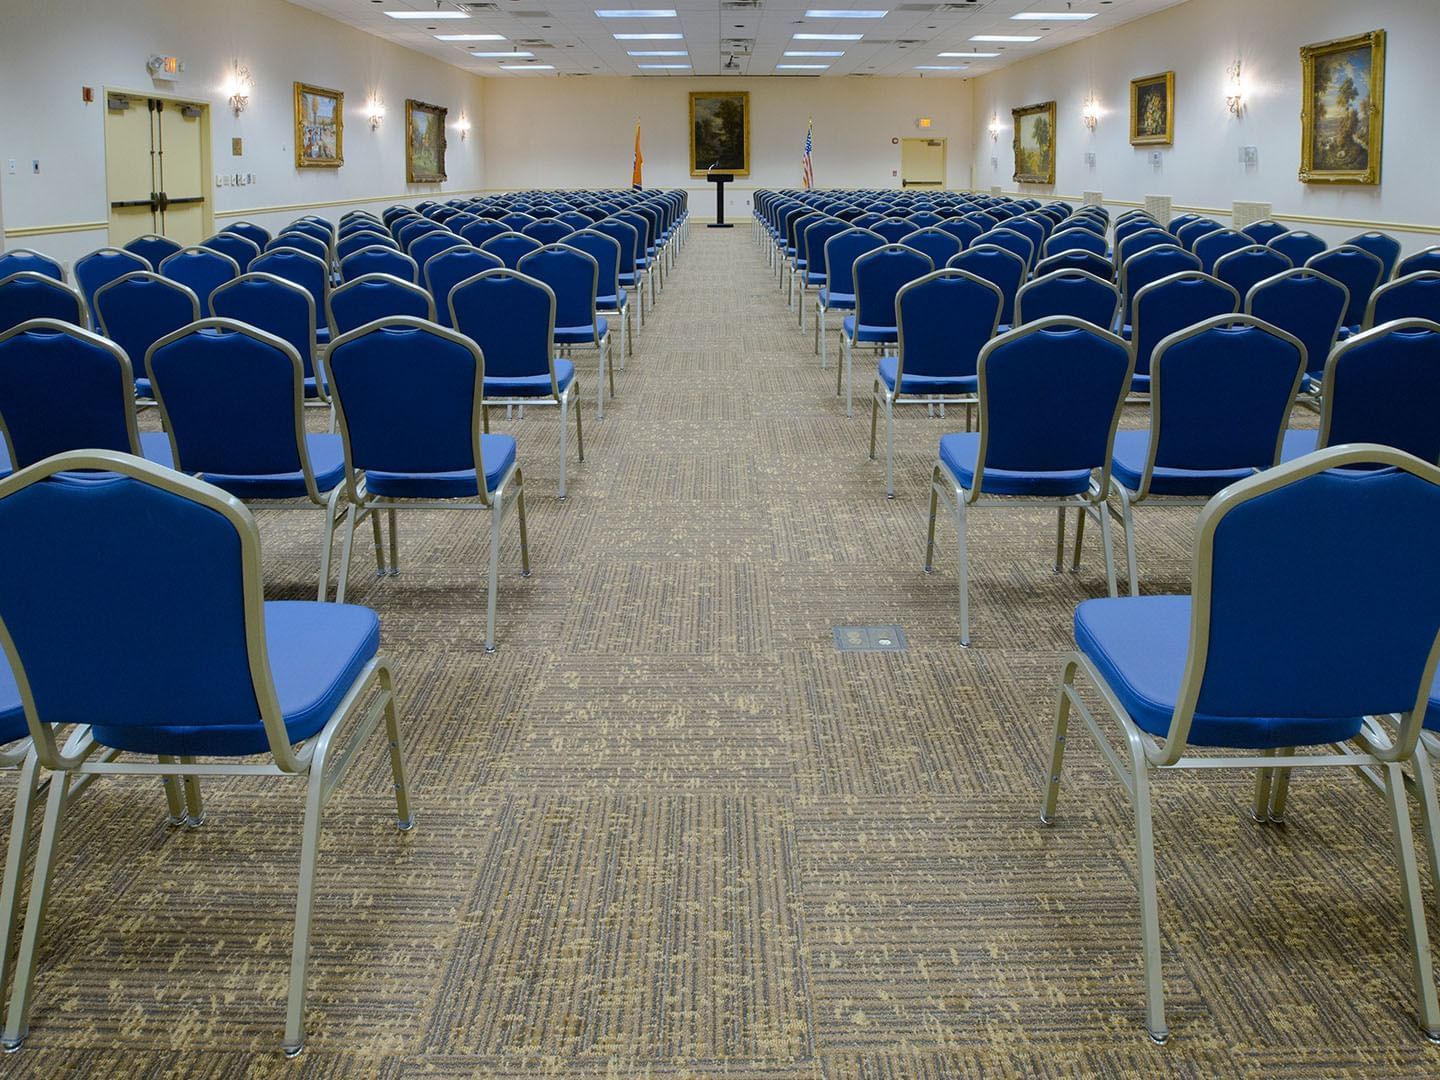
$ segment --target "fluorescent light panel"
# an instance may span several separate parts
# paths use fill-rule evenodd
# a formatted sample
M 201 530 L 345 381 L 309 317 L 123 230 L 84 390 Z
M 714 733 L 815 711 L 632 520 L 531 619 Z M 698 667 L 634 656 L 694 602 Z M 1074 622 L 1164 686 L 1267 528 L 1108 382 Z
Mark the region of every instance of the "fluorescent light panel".
M 475 51 L 471 50 L 470 55 L 477 58 L 507 58 L 520 59 L 533 57 L 535 53 L 528 51 Z
M 782 54 L 787 57 L 832 57 L 837 58 L 845 55 L 844 51 L 818 51 L 796 50 L 787 50 Z
M 554 65 L 522 64 L 499 64 L 500 70 L 523 71 L 531 71 L 554 70 Z
M 384 11 L 385 15 L 398 20 L 447 20 L 466 19 L 470 17 L 468 13 L 456 10 L 443 9 L 434 11 L 411 11 L 407 10 L 395 11 Z
M 822 70 L 827 69 L 831 65 L 825 64 L 786 64 L 782 63 L 775 65 L 777 70 Z
M 673 18 L 677 16 L 677 12 L 673 9 L 611 9 L 603 10 L 597 9 L 594 14 L 600 18 Z
M 1038 35 L 973 35 L 968 40 L 975 42 L 1008 43 L 1026 43 L 1040 40 Z
M 1012 15 L 1011 19 L 1017 21 L 1084 21 L 1095 17 L 1096 13 L 1060 12 L 1045 12 L 1029 11 Z
M 825 9 L 810 9 L 805 12 L 805 17 L 819 19 L 876 19 L 883 18 L 888 14 L 888 10 Z
M 631 50 L 626 53 L 632 57 L 679 57 L 688 56 L 688 50 Z
M 941 58 L 970 59 L 977 59 L 994 58 L 1000 55 L 998 52 L 943 52 L 937 55 Z
M 642 70 L 691 70 L 691 65 L 687 63 L 659 63 L 657 64 L 638 64 L 637 67 Z
M 813 33 L 797 33 L 793 35 L 793 40 L 812 41 L 838 41 L 853 42 L 862 40 L 864 34 L 835 34 Z
M 503 41 L 507 39 L 502 35 L 496 34 L 446 34 L 442 35 L 435 35 L 436 40 L 446 42 L 470 42 L 493 41 Z
M 630 40 L 683 40 L 683 33 L 616 33 L 612 35 L 614 39 L 623 41 Z
M 957 71 L 966 69 L 969 65 L 916 65 L 914 70 L 927 71 Z

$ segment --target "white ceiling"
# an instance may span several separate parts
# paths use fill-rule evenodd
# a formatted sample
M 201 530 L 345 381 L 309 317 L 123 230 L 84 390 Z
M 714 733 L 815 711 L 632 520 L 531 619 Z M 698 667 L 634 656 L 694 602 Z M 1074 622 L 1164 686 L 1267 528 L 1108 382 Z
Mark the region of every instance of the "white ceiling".
M 440 0 L 290 0 L 298 5 L 486 77 L 538 78 L 559 75 L 777 75 L 975 77 L 1183 2 L 1178 0 L 960 0 L 939 3 L 836 0 L 550 0 L 498 0 L 474 4 Z M 505 60 L 473 58 L 468 50 L 500 51 L 513 48 L 534 52 L 533 64 L 554 64 L 555 71 L 506 71 L 499 67 Z M 818 5 L 833 5 L 824 9 L 889 8 L 882 19 L 805 19 L 805 11 Z M 653 7 L 677 10 L 677 18 L 598 18 L 595 9 Z M 1068 11 L 1097 14 L 1082 22 L 1016 21 L 1010 17 L 1024 11 Z M 392 10 L 470 12 L 465 19 L 395 20 L 384 13 Z M 436 40 L 436 34 L 500 33 L 506 41 L 456 44 Z M 794 33 L 844 33 L 865 35 L 860 42 L 792 41 Z M 1039 35 L 1034 43 L 984 44 L 968 40 L 975 34 Z M 614 33 L 683 33 L 684 41 L 616 41 Z M 785 58 L 785 50 L 844 51 L 838 58 Z M 686 50 L 686 57 L 635 58 L 627 50 Z M 824 71 L 777 71 L 778 63 L 829 63 Z M 939 52 L 999 52 L 994 59 L 945 59 Z M 638 63 L 688 63 L 693 67 L 671 71 L 640 71 Z M 962 70 L 918 71 L 917 65 L 964 65 Z M 748 43 L 737 49 L 734 38 Z M 724 67 L 732 55 L 736 66 Z

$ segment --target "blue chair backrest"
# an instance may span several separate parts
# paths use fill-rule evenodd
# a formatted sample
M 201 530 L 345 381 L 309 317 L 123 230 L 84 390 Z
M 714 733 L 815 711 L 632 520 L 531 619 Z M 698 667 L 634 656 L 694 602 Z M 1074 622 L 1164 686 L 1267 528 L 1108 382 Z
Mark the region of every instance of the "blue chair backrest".
M 574 227 L 556 218 L 539 220 L 521 229 L 522 234 L 534 238 L 544 245 L 559 242 L 571 232 L 574 231 Z
M 289 234 L 299 232 L 310 236 L 327 247 L 333 243 L 334 237 L 334 231 L 330 224 L 312 216 L 308 216 L 296 220 L 280 231 L 284 234 Z
M 1294 266 L 1303 267 L 1309 259 L 1325 251 L 1327 246 L 1324 240 L 1312 233 L 1301 230 L 1289 230 L 1267 241 L 1265 245 L 1289 258 Z
M 1124 343 L 1110 333 L 1078 320 L 1054 318 L 1027 325 L 993 339 L 983 348 L 978 363 L 982 442 L 976 477 L 985 469 L 1049 472 L 1099 468 L 1107 476 L 1114 433 L 1130 381 L 1131 357 Z
M 1078 227 L 1099 236 L 1103 239 L 1108 231 L 1108 227 L 1104 219 L 1095 215 L 1079 213 L 1064 220 L 1061 224 L 1057 225 L 1056 234 L 1072 227 Z
M 511 212 L 502 216 L 499 220 L 509 230 L 518 232 L 539 219 L 530 214 L 522 212 Z
M 369 247 L 379 247 L 399 251 L 399 245 L 386 233 L 380 233 L 368 229 L 349 233 L 341 237 L 336 243 L 336 257 L 342 264 L 347 257 Z
M 396 248 L 371 245 L 354 252 L 343 258 L 340 263 L 340 276 L 343 283 L 373 274 L 383 274 L 416 283 L 419 278 L 419 267 L 412 258 Z
M 516 268 L 520 273 L 546 284 L 554 294 L 556 326 L 564 328 L 596 327 L 596 299 L 598 292 L 599 269 L 595 260 L 583 252 L 565 245 L 555 244 L 527 254 L 520 259 Z
M 0 333 L 33 319 L 44 318 L 59 320 L 83 327 L 86 323 L 83 300 L 76 290 L 49 275 L 27 269 L 0 278 Z
M 65 451 L 93 448 L 138 453 L 133 370 L 121 347 L 76 325 L 50 320 L 36 320 L 0 334 L 0 427 L 8 438 L 11 465 L 18 469 Z M 7 441 L 0 438 L 0 450 Z
M 884 239 L 887 244 L 899 243 L 901 238 L 913 231 L 913 227 L 906 219 L 896 218 L 887 218 L 873 224 L 869 228 Z
M 318 313 L 310 293 L 294 283 L 270 274 L 250 272 L 220 286 L 210 297 L 213 315 L 250 325 L 287 343 L 301 359 L 304 376 L 311 379 L 315 374 L 313 361 Z
M 1251 223 L 1240 230 L 1254 244 L 1265 245 L 1277 237 L 1283 235 L 1289 231 L 1287 227 L 1272 220 L 1266 219 Z
M 853 269 L 856 291 L 856 325 L 891 327 L 896 325 L 896 295 L 905 284 L 931 273 L 935 268 L 933 261 L 922 252 L 897 244 L 888 244 L 864 254 L 855 260 Z
M 1383 284 L 1371 297 L 1364 321 L 1364 329 L 1401 319 L 1422 319 L 1440 323 L 1440 271 L 1417 271 Z
M 943 231 L 955 236 L 961 243 L 962 249 L 969 246 L 984 230 L 979 224 L 964 217 L 950 217 L 941 222 L 937 227 Z
M 611 236 L 588 228 L 570 233 L 564 240 L 566 246 L 585 253 L 595 260 L 598 268 L 597 288 L 597 298 L 614 298 L 611 303 L 618 303 L 621 245 Z
M 1431 389 L 1440 375 L 1440 324 L 1426 320 L 1406 319 L 1373 328 L 1341 343 L 1332 352 L 1326 364 L 1319 445 L 1323 447 L 1357 442 L 1389 445 L 1432 463 L 1440 463 L 1440 425 L 1435 424 Z
M 1199 271 L 1201 267 L 1199 257 L 1176 246 L 1162 246 L 1143 251 L 1121 264 L 1119 281 L 1124 305 L 1123 322 L 1128 323 L 1133 322 L 1133 306 L 1135 297 L 1143 287 L 1176 273 L 1194 270 Z
M 1375 231 L 1369 231 L 1357 235 L 1344 242 L 1348 245 L 1358 247 L 1377 257 L 1382 263 L 1381 281 L 1389 280 L 1400 255 L 1401 247 L 1399 242 L 1387 234 Z
M 434 232 L 420 236 L 411 244 L 407 253 L 421 269 L 422 280 L 425 265 L 432 258 L 442 252 L 457 247 L 470 247 L 469 243 L 459 236 L 449 233 Z
M 1214 276 L 1232 286 L 1243 299 L 1257 283 L 1293 268 L 1290 260 L 1280 252 L 1257 243 L 1240 248 L 1226 254 L 1217 259 L 1212 272 Z
M 444 225 L 427 219 L 415 219 L 402 225 L 395 234 L 395 239 L 408 254 L 411 245 L 420 237 L 431 233 L 450 233 Z
M 482 246 L 486 240 L 510 230 L 502 223 L 493 219 L 482 218 L 464 226 L 460 230 L 459 235 L 475 246 Z
M 1154 350 L 1166 337 L 1217 316 L 1238 313 L 1241 299 L 1233 288 L 1209 275 L 1191 270 L 1174 274 L 1145 286 L 1134 298 L 1132 344 L 1136 360 L 1135 369 L 1136 374 L 1148 374 Z
M 237 233 L 249 240 L 262 250 L 272 237 L 268 230 L 254 223 L 246 221 L 236 221 L 227 226 L 224 231 Z
M 1081 270 L 1062 269 L 1034 279 L 1023 286 L 1017 295 L 1015 318 L 1018 325 L 1054 316 L 1064 316 L 1085 321 L 1108 331 L 1114 326 L 1120 304 L 1119 291 L 1111 282 Z
M 1170 233 L 1151 224 L 1141 228 L 1132 230 L 1124 239 L 1118 240 L 1115 246 L 1116 260 L 1122 265 L 1129 258 L 1142 251 L 1161 246 L 1174 246 L 1177 242 Z
M 1027 271 L 1035 263 L 1036 247 L 1026 236 L 1012 230 L 1007 226 L 1001 226 L 981 234 L 972 244 L 971 247 L 986 245 L 998 246 L 1013 253 L 1023 260 Z
M 468 246 L 447 249 L 426 262 L 424 269 L 425 286 L 433 300 L 436 320 L 447 328 L 451 325 L 448 302 L 451 290 L 461 282 L 486 270 L 503 266 L 502 261 L 496 255 Z M 416 314 L 412 312 L 393 312 L 390 314 Z
M 636 260 L 639 256 L 640 235 L 633 225 L 613 217 L 608 217 L 597 222 L 594 226 L 594 230 L 602 233 L 616 240 L 620 247 L 620 274 L 624 277 L 633 276 L 636 272 Z
M 1175 242 L 1175 237 L 1162 227 L 1157 221 L 1145 215 L 1141 215 L 1119 220 L 1114 229 L 1116 246 L 1120 247 L 1132 237 L 1151 232 L 1162 233 L 1158 243 Z M 1127 254 L 1134 253 L 1132 249 Z
M 297 250 L 310 255 L 328 264 L 330 254 L 329 245 L 306 232 L 295 230 L 281 233 L 274 237 L 267 245 L 265 251 L 270 252 L 286 249 Z
M 883 238 L 871 231 L 857 227 L 853 227 L 830 238 L 825 244 L 826 288 L 831 295 L 843 295 L 854 294 L 854 264 L 864 254 L 884 246 Z
M 252 260 L 261 254 L 261 248 L 245 237 L 237 233 L 227 231 L 216 234 L 201 242 L 200 247 L 218 252 L 234 260 L 240 274 L 246 273 Z
M 931 209 L 920 209 L 910 215 L 908 219 L 913 229 L 925 229 L 939 225 L 943 218 Z
M 1054 231 L 1042 247 L 1043 256 L 1048 258 L 1065 252 L 1079 250 L 1105 258 L 1108 249 L 1104 237 L 1084 227 L 1070 227 Z
M 647 217 L 632 210 L 626 210 L 615 214 L 616 218 L 629 224 L 637 230 L 640 248 L 639 257 L 646 258 L 655 246 L 655 236 L 653 224 Z
M 114 247 L 105 247 L 83 256 L 73 264 L 74 277 L 83 297 L 94 326 L 98 327 L 95 303 L 95 294 L 102 286 L 132 272 L 153 270 L 154 266 L 141 256 Z
M 452 290 L 450 301 L 455 328 L 477 343 L 486 357 L 488 375 L 492 378 L 510 379 L 552 375 L 556 318 L 556 300 L 554 292 L 543 282 L 509 269 L 488 270 Z
M 215 288 L 238 277 L 241 271 L 234 259 L 217 251 L 202 247 L 189 247 L 168 257 L 159 267 L 161 274 L 190 288 L 200 300 L 202 317 L 211 314 L 210 297 Z
M 144 359 L 153 342 L 201 318 L 201 306 L 195 293 L 186 286 L 149 271 L 137 271 L 102 286 L 96 293 L 94 311 L 101 333 L 121 347 L 130 359 L 137 378 L 144 377 Z
M 1243 249 L 1251 245 L 1251 241 L 1243 233 L 1229 229 L 1218 229 L 1206 234 L 1195 241 L 1192 250 L 1195 255 L 1201 259 L 1201 269 L 1207 273 L 1212 273 L 1218 259 L 1229 253 Z
M 140 256 L 146 260 L 152 268 L 158 266 L 166 257 L 181 250 L 183 245 L 169 238 L 153 234 L 147 234 L 131 240 L 124 245 L 124 250 Z M 3 264 L 0 264 L 0 277 L 4 274 Z
M 328 297 L 328 319 L 333 337 L 350 332 L 379 318 L 408 317 L 423 320 L 435 320 L 434 302 L 430 294 L 419 287 L 401 279 L 382 274 L 371 274 L 349 281 L 333 290 Z
M 1440 568 L 1433 556 L 1433 538 L 1440 527 L 1440 488 L 1423 464 L 1375 446 L 1359 446 L 1352 452 L 1293 462 L 1234 486 L 1211 502 L 1201 519 L 1196 549 L 1191 652 L 1204 651 L 1195 711 L 1214 716 L 1339 718 L 1407 712 L 1424 703 L 1429 688 L 1427 666 L 1440 624 Z M 1346 462 L 1375 462 L 1400 468 L 1330 468 Z
M 317 312 L 323 310 L 329 287 L 329 267 L 323 260 L 300 251 L 282 249 L 267 252 L 251 263 L 251 271 L 273 274 L 299 285 L 310 293 L 315 302 Z
M 236 475 L 264 475 L 300 472 L 304 466 L 303 368 L 300 356 L 283 341 L 243 323 L 226 319 L 206 319 L 166 336 L 151 347 L 145 363 L 175 454 L 175 467 L 182 472 Z
M 1348 303 L 1348 291 L 1343 284 L 1314 269 L 1297 267 L 1255 284 L 1246 294 L 1244 311 L 1291 334 L 1302 342 L 1306 348 L 1308 373 L 1321 373 L 1343 322 Z
M 327 359 L 333 382 L 349 469 L 407 473 L 432 473 L 474 469 L 483 476 L 484 466 L 481 456 L 481 404 L 486 364 L 482 351 L 472 340 L 433 324 L 397 318 L 343 337 L 331 349 Z
M 944 267 L 949 259 L 964 249 L 960 240 L 952 234 L 933 227 L 928 227 L 906 234 L 900 241 L 903 245 L 927 255 L 935 267 Z
M 825 246 L 831 237 L 838 235 L 851 227 L 843 220 L 835 217 L 823 217 L 807 228 L 804 234 L 804 255 L 808 274 L 820 276 L 822 280 L 826 271 Z
M 1003 227 L 1020 234 L 1030 240 L 1033 251 L 1031 262 L 1038 258 L 1043 245 L 1049 234 L 1049 230 L 1034 217 L 1026 215 L 1013 217 L 1007 221 Z
M 36 272 L 62 282 L 66 281 L 62 265 L 56 260 L 33 250 L 24 248 L 15 248 L 0 252 L 0 279 L 24 271 Z
M 500 258 L 507 268 L 514 269 L 523 256 L 544 247 L 539 241 L 517 232 L 508 232 L 488 239 L 481 246 L 481 250 L 491 253 Z
M 1423 270 L 1431 270 L 1440 271 L 1440 245 L 1425 248 L 1406 257 L 1398 262 L 1393 276 L 1397 278 Z
M 1152 460 L 1155 467 L 1194 470 L 1265 469 L 1278 462 L 1282 438 L 1305 368 L 1304 346 L 1292 336 L 1248 315 L 1224 315 L 1201 322 L 1166 338 L 1155 349 L 1151 358 L 1151 418 Z
M 593 222 L 604 216 L 602 212 L 596 211 L 599 216 L 593 217 L 581 210 L 568 210 L 559 214 L 557 220 L 569 226 L 574 231 L 589 229 Z
M 1312 257 L 1304 264 L 1344 283 L 1349 293 L 1349 301 L 1344 320 L 1346 326 L 1358 326 L 1362 321 L 1371 296 L 1383 279 L 1383 264 L 1378 256 L 1355 246 L 1343 245 Z
M 903 284 L 897 294 L 895 304 L 898 321 L 898 359 L 897 386 L 904 375 L 965 378 L 976 376 L 979 352 L 994 335 L 1002 313 L 1004 298 L 997 285 L 962 270 L 943 268 Z
M 1037 278 L 1045 276 L 1058 270 L 1080 270 L 1107 281 L 1114 281 L 1115 271 L 1113 264 L 1106 258 L 1093 252 L 1077 248 L 1061 252 L 1042 259 L 1036 265 L 1032 274 Z
M 1187 250 L 1192 250 L 1195 243 L 1200 237 L 1223 227 L 1220 223 L 1208 218 L 1198 218 L 1181 227 L 1176 236 L 1178 243 Z
M 1013 324 L 1015 300 L 1026 273 L 1026 267 L 1023 259 L 1013 251 L 984 242 L 968 248 L 948 261 L 947 267 L 961 269 L 993 283 L 1001 290 L 1004 300 L 1000 323 L 1007 326 Z
M 1166 227 L 1168 231 L 1174 235 L 1178 235 L 1178 230 L 1185 225 L 1193 221 L 1200 219 L 1200 215 L 1191 212 L 1187 212 L 1175 216 L 1171 218 Z

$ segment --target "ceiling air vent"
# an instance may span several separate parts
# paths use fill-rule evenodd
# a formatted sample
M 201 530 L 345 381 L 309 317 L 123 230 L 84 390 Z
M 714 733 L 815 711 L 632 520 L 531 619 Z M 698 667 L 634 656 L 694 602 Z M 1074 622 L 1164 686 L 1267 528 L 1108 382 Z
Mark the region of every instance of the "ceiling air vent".
M 520 50 L 553 49 L 556 47 L 551 43 L 542 39 L 525 39 L 517 39 L 512 43 L 515 49 Z
M 554 17 L 548 12 L 540 10 L 511 10 L 507 12 L 512 17 L 524 19 L 550 19 Z
M 937 11 L 953 5 L 946 5 L 942 7 L 938 7 L 933 4 L 916 3 L 912 4 L 900 4 L 896 10 L 904 12 L 915 13 L 928 13 Z
M 720 51 L 727 54 L 750 56 L 753 50 L 754 39 L 747 39 L 732 38 L 728 39 L 722 39 Z
M 499 11 L 499 4 L 491 2 L 463 2 L 457 5 L 463 10 L 475 13 L 495 13 Z
M 721 7 L 724 10 L 757 10 L 762 8 L 763 4 L 762 0 L 722 0 Z
M 935 13 L 970 13 L 978 10 L 984 5 L 978 0 L 963 0 L 959 2 L 942 3 L 933 9 Z

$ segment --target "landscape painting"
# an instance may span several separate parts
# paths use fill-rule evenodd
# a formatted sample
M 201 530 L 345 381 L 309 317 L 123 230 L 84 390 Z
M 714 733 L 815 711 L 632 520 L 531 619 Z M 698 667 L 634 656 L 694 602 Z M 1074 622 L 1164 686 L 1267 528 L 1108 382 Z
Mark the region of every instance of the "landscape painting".
M 1356 36 L 1302 47 L 1302 150 L 1299 177 L 1304 182 L 1380 183 L 1384 95 L 1385 30 L 1380 30 Z
M 446 140 L 445 128 L 447 108 L 407 99 L 406 104 L 406 159 L 407 183 L 436 183 L 446 180 L 445 162 Z
M 691 92 L 689 96 L 690 108 L 690 172 L 692 176 L 702 176 L 713 167 L 714 171 L 742 176 L 749 176 L 749 92 Z
M 1050 184 L 1055 183 L 1055 130 L 1056 102 L 1052 101 L 1011 110 L 1014 123 L 1014 180 L 1021 183 Z
M 1130 142 L 1134 145 L 1172 145 L 1174 137 L 1174 71 L 1157 74 L 1131 80 L 1131 127 Z
M 343 92 L 296 82 L 294 86 L 295 162 L 297 168 L 312 167 L 340 167 L 343 163 Z

